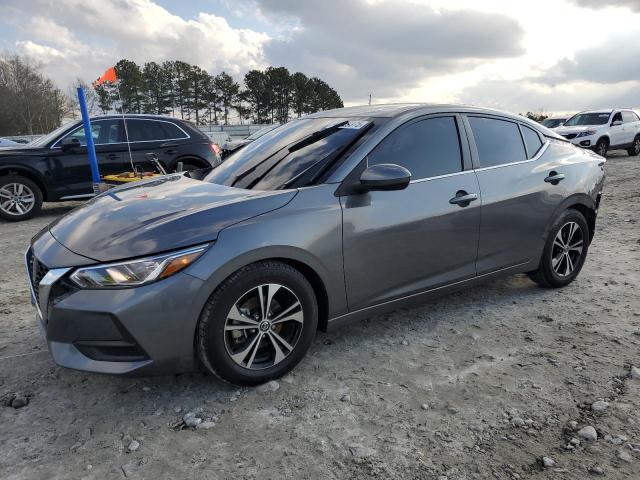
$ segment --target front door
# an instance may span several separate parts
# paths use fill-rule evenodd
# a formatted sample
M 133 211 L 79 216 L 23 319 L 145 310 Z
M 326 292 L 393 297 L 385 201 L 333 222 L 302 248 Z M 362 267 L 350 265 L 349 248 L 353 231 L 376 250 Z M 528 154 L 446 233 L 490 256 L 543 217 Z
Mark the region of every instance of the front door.
M 399 191 L 379 191 L 341 197 L 343 212 L 343 247 L 345 276 L 349 306 L 352 311 L 473 277 L 476 273 L 475 267 L 480 217 L 480 192 L 475 173 L 471 170 L 463 170 L 463 150 L 461 144 L 459 118 L 454 115 L 421 118 L 403 125 L 390 134 L 371 151 L 366 160 L 368 165 L 390 163 L 405 166 L 412 174 L 412 181 L 406 189 Z M 464 195 L 476 195 L 476 201 L 460 202 L 455 198 Z
M 49 158 L 52 172 L 55 178 L 59 197 L 66 197 L 80 195 L 88 195 L 93 193 L 92 179 L 83 127 L 80 126 L 54 144 L 50 150 Z M 125 155 L 126 149 L 122 120 L 116 119 L 103 119 L 92 121 L 92 130 L 99 170 L 101 176 L 120 173 L 126 169 Z M 64 138 L 77 138 L 82 146 L 62 151 L 60 144 Z
M 616 112 L 612 117 L 610 123 L 610 146 L 612 147 L 622 145 L 629 142 L 626 141 L 625 127 L 623 123 L 622 112 Z M 617 125 L 612 125 L 616 122 L 621 122 Z

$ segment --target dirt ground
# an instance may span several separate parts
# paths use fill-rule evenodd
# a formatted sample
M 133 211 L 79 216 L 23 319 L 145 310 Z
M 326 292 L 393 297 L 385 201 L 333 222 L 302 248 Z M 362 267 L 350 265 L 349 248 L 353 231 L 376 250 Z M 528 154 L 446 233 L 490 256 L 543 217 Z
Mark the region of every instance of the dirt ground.
M 20 224 L 0 223 L 0 393 L 7 405 L 15 395 L 29 403 L 21 408 L 0 405 L 0 479 L 240 478 L 461 479 L 531 479 L 640 478 L 640 379 L 632 374 L 632 364 L 640 368 L 640 157 L 610 156 L 605 191 L 595 237 L 584 269 L 576 282 L 561 291 L 540 289 L 525 276 L 514 276 L 442 298 L 424 306 L 366 320 L 330 334 L 319 333 L 306 359 L 292 373 L 275 384 L 256 389 L 239 389 L 221 384 L 204 374 L 149 378 L 119 378 L 66 370 L 53 365 L 39 332 L 29 300 L 22 259 L 29 237 L 71 207 L 50 204 L 41 216 Z M 187 412 L 204 421 L 205 428 L 181 428 L 180 423 Z

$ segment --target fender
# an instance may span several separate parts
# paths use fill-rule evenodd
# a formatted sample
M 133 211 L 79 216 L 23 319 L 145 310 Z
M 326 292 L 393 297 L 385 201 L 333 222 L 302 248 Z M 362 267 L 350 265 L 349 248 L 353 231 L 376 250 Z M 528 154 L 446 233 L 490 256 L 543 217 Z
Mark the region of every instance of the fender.
M 44 201 L 51 201 L 57 199 L 55 192 L 51 184 L 46 177 L 45 177 L 37 170 L 28 165 L 22 164 L 4 164 L 0 166 L 0 176 L 7 175 L 22 175 L 34 181 L 41 189 Z

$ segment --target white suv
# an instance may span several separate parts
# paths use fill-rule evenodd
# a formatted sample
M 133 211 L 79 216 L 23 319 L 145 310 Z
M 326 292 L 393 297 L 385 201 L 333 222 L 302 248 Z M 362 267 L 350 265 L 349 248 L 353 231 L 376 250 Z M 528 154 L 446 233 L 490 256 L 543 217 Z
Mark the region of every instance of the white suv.
M 578 146 L 592 149 L 601 156 L 605 156 L 609 149 L 625 149 L 631 157 L 640 154 L 640 119 L 636 113 L 629 109 L 616 109 L 614 110 L 590 111 L 578 113 L 566 121 L 563 126 L 555 129 L 557 133 L 563 136 Z

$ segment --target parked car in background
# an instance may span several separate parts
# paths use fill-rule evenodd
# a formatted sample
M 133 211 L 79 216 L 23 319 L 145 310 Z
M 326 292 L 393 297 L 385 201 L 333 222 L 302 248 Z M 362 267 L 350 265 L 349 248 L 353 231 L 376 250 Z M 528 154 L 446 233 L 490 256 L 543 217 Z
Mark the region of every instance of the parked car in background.
M 222 146 L 233 139 L 228 133 L 224 132 L 205 132 L 213 144 L 217 145 L 220 149 L 221 158 L 223 155 L 223 151 Z
M 303 358 L 318 329 L 325 330 L 501 276 L 525 272 L 542 287 L 565 287 L 579 275 L 593 236 L 604 177 L 604 159 L 569 142 L 532 120 L 495 110 L 461 106 L 395 104 L 322 111 L 290 122 L 251 143 L 209 172 L 186 172 L 111 190 L 65 215 L 35 236 L 25 256 L 37 316 L 55 362 L 65 367 L 112 374 L 189 371 L 200 366 L 234 384 L 255 385 L 285 374 Z
M 566 115 L 565 117 L 551 117 L 546 119 L 541 122 L 542 125 L 550 129 L 553 129 L 562 126 L 567 119 Z
M 43 202 L 62 201 L 84 199 L 94 196 L 83 125 L 79 121 L 61 127 L 29 144 L 0 149 L 0 216 L 6 220 L 17 221 L 29 218 L 39 211 Z M 174 171 L 180 161 L 184 170 L 214 167 L 220 163 L 219 148 L 211 143 L 207 136 L 188 122 L 168 117 L 141 115 L 126 115 L 126 132 L 123 116 L 107 115 L 92 119 L 92 131 L 101 175 L 110 175 L 138 169 L 155 172 L 155 167 L 147 157 L 147 153 L 155 153 L 166 171 Z
M 0 138 L 0 148 L 5 147 L 7 147 L 16 146 L 20 144 L 16 142 L 8 139 L 2 138 Z
M 610 149 L 625 149 L 631 157 L 640 154 L 640 117 L 632 109 L 609 109 L 605 110 L 587 111 L 578 113 L 567 120 L 563 126 L 555 129 L 556 132 L 580 147 L 589 148 L 604 157 Z
M 232 140 L 228 141 L 221 145 L 222 151 L 222 158 L 225 158 L 236 151 L 261 137 L 279 126 L 279 124 L 274 124 L 262 128 L 258 130 L 244 139 Z

